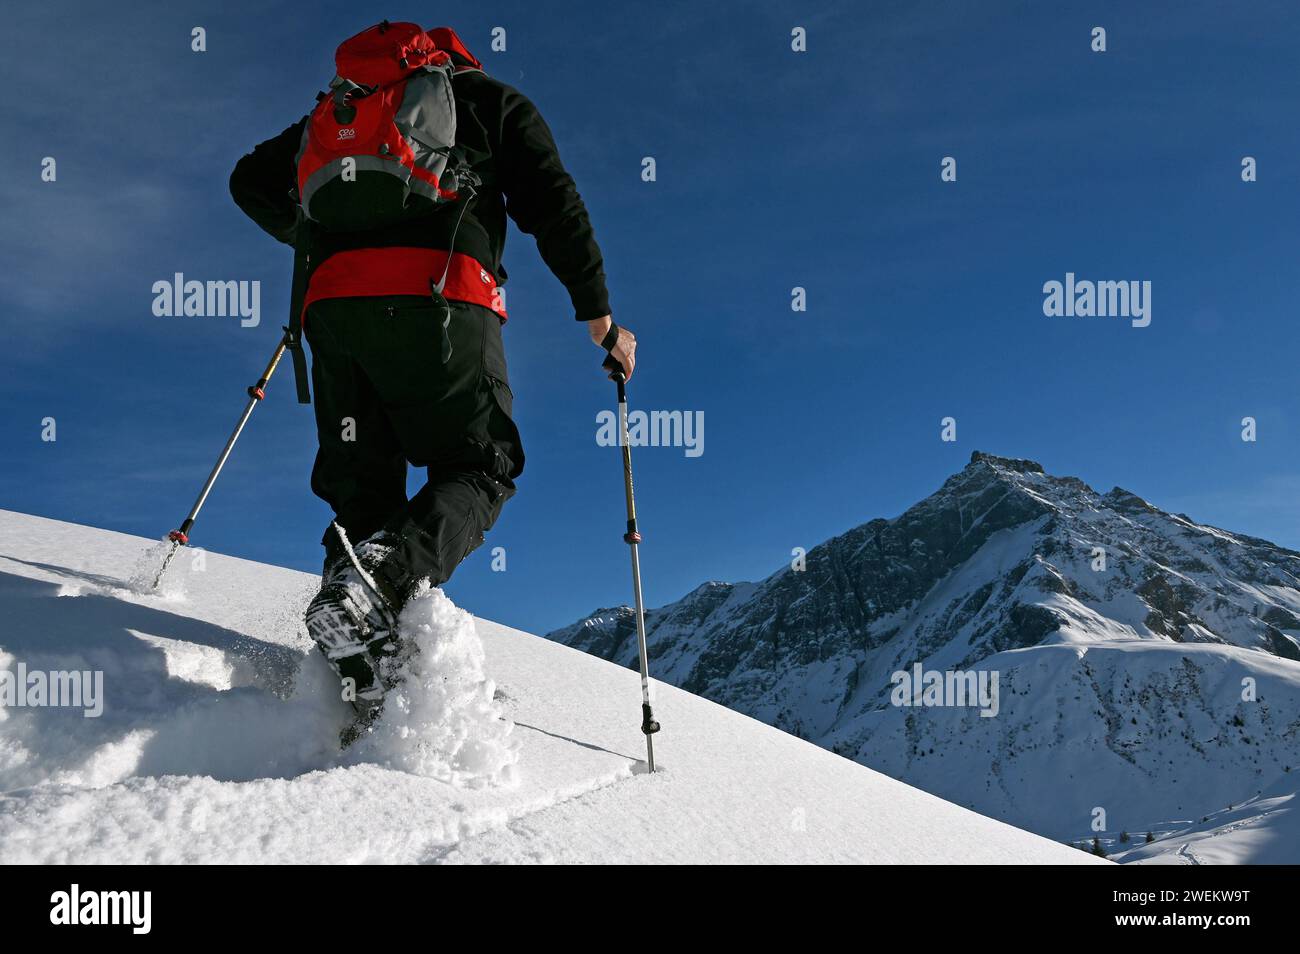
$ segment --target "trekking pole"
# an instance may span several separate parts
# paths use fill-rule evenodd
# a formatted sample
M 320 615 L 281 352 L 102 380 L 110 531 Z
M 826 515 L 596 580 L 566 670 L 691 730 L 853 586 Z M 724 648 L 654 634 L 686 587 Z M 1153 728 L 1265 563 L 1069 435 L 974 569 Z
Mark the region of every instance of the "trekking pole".
M 265 397 L 265 389 L 284 353 L 291 343 L 291 331 L 286 328 L 285 333 L 257 383 L 247 388 L 249 400 L 234 429 L 221 452 L 191 509 L 179 527 L 167 535 L 172 544 L 152 585 L 156 589 L 175 554 L 181 546 L 188 544 L 190 531 L 213 486 L 243 429 L 257 404 Z
M 648 659 L 638 546 L 641 541 L 635 509 L 627 410 L 626 377 L 619 362 L 610 355 L 601 366 L 610 372 L 609 377 L 617 384 L 617 392 L 627 515 L 627 529 L 623 539 L 630 546 L 642 695 L 642 731 L 646 738 L 648 771 L 652 774 L 655 770 L 652 735 L 660 730 L 660 725 L 654 718 L 651 705 L 648 669 Z

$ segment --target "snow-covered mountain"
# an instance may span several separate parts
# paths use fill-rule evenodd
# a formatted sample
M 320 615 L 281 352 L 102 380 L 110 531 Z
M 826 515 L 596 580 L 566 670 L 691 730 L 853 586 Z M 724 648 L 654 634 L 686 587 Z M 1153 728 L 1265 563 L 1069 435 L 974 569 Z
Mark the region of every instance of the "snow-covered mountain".
M 653 675 L 953 801 L 1060 840 L 1083 840 L 1096 834 L 1118 851 L 1120 833 L 1175 832 L 1224 809 L 1300 788 L 1300 553 L 1163 512 L 1125 489 L 1097 493 L 1077 478 L 1049 476 L 1038 463 L 978 453 L 935 493 L 893 520 L 875 519 L 809 551 L 804 568 L 785 567 L 760 583 L 706 583 L 675 603 L 649 612 L 647 620 Z M 974 670 L 999 689 L 996 715 L 969 705 L 896 705 L 894 675 L 919 665 L 948 679 Z M 631 610 L 619 607 L 600 611 L 548 637 L 626 666 L 637 659 Z M 1156 841 L 1140 857 L 1179 848 Z M 1258 857 L 1247 839 L 1236 860 Z M 1300 862 L 1300 840 L 1282 853 Z
M 2 862 L 737 862 L 1088 863 L 1099 859 L 968 811 L 676 688 L 658 686 L 656 711 L 665 726 L 655 745 L 661 771 L 643 774 L 638 678 L 625 669 L 522 632 L 471 617 L 434 590 L 408 608 L 402 621 L 424 650 L 398 707 L 391 702 L 377 735 L 341 756 L 336 741 L 347 712 L 298 619 L 318 580 L 310 575 L 193 550 L 180 552 L 159 595 L 142 595 L 131 568 L 153 575 L 158 546 L 139 538 L 0 511 L 0 850 Z M 37 674 L 100 673 L 102 689 L 80 707 L 19 706 L 18 677 L 31 704 Z

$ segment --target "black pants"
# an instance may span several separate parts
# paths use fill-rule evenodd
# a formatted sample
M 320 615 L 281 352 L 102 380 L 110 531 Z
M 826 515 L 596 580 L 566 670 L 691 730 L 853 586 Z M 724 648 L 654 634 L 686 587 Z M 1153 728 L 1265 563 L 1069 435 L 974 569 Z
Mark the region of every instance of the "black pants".
M 447 580 L 460 562 L 481 543 L 514 490 L 525 461 L 518 431 L 511 418 L 512 406 L 499 319 L 481 306 L 454 302 L 448 329 L 452 355 L 443 362 L 443 310 L 427 298 L 403 296 L 329 299 L 310 305 L 304 328 L 311 350 L 319 449 L 312 475 L 312 490 L 330 505 L 352 542 L 357 542 L 383 528 L 395 532 L 402 540 L 384 574 L 400 589 L 425 576 L 438 586 Z M 427 469 L 428 483 L 408 502 L 406 486 L 407 463 Z

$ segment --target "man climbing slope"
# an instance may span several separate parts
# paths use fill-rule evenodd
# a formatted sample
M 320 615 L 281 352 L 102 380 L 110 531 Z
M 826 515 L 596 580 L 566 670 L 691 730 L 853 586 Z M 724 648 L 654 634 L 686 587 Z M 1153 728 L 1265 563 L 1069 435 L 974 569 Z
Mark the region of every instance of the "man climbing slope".
M 541 115 L 522 93 L 488 76 L 451 29 L 383 22 L 346 41 L 335 55 L 339 73 L 312 113 L 239 160 L 229 183 L 236 203 L 265 231 L 298 250 L 295 307 L 311 350 L 318 446 L 311 487 L 337 514 L 322 540 L 326 550 L 322 589 L 306 610 L 308 630 L 342 681 L 344 696 L 357 708 L 360 732 L 378 713 L 402 652 L 395 633 L 396 617 L 419 580 L 443 584 L 492 527 L 524 466 L 524 452 L 515 426 L 501 330 L 506 314 L 501 293 L 506 216 L 535 238 L 542 258 L 569 292 L 576 318 L 631 377 L 636 338 L 611 320 L 602 259 L 583 203 Z M 407 464 L 427 469 L 427 483 L 411 500 L 406 497 Z

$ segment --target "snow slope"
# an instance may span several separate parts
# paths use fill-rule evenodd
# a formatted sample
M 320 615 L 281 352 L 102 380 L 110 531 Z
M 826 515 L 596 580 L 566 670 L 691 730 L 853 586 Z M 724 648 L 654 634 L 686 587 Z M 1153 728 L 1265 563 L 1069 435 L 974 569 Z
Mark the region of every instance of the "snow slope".
M 1155 841 L 1147 844 L 1138 838 L 1138 846 L 1110 857 L 1120 862 L 1142 864 L 1236 864 L 1247 858 L 1251 863 L 1272 865 L 1295 864 L 1296 846 L 1300 841 L 1300 797 L 1295 780 L 1280 779 L 1277 783 L 1239 805 L 1232 805 L 1194 822 L 1171 822 L 1157 828 Z
M 981 718 L 975 710 L 879 708 L 860 717 L 830 744 L 854 751 L 864 764 L 945 798 L 978 807 L 1005 821 L 1074 841 L 1099 836 L 1109 852 L 1119 850 L 1121 833 L 1162 835 L 1207 815 L 1212 819 L 1228 806 L 1257 802 L 1262 792 L 1300 788 L 1300 756 L 1294 744 L 1300 713 L 1297 664 L 1260 652 L 1214 645 L 1118 640 L 1044 645 L 1008 651 L 982 660 L 978 668 L 1000 673 L 1001 711 L 998 718 Z M 1243 851 L 1218 855 L 1225 863 L 1269 863 L 1283 854 L 1291 864 L 1300 856 L 1300 839 L 1293 837 L 1272 846 L 1266 857 L 1250 850 L 1260 844 L 1233 840 Z M 1241 698 L 1242 678 L 1255 679 L 1259 700 L 1245 703 Z M 1092 829 L 1098 808 L 1104 812 L 1102 830 Z
M 643 774 L 637 675 L 574 649 L 463 614 L 435 590 L 407 614 L 428 653 L 428 672 L 413 675 L 405 705 L 363 751 L 340 758 L 333 742 L 346 714 L 297 618 L 316 583 L 311 575 L 197 551 L 181 551 L 160 595 L 140 596 L 127 583 L 152 542 L 0 510 L 0 669 L 103 671 L 105 707 L 100 718 L 85 718 L 78 708 L 0 708 L 0 862 L 706 862 L 1087 863 L 1098 859 L 958 807 L 681 690 L 659 685 L 656 710 L 666 729 L 657 738 L 658 774 Z

